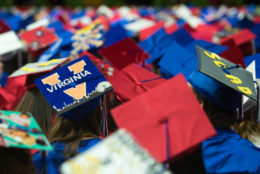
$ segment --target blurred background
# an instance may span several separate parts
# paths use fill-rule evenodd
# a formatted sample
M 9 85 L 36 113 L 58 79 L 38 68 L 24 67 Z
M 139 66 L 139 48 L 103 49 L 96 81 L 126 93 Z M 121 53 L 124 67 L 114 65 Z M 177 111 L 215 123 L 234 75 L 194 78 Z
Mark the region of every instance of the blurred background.
M 168 6 L 181 3 L 190 4 L 199 6 L 214 5 L 227 4 L 225 5 L 239 6 L 245 4 L 259 4 L 260 2 L 259 0 L 0 0 L 0 7 L 6 7 L 15 5 L 22 6 L 54 6 L 58 5 L 71 7 L 86 6 L 98 6 L 102 4 L 104 4 L 110 6 L 132 5 L 138 5 L 157 6 Z

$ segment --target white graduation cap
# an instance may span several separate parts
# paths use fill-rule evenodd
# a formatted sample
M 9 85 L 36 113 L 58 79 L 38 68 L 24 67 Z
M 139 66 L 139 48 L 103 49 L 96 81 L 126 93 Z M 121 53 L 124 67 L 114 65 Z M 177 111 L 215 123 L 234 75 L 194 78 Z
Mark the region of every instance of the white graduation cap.
M 155 23 L 154 21 L 142 18 L 138 19 L 135 21 L 125 25 L 125 29 L 128 30 L 129 30 L 135 33 L 136 34 L 140 32 L 142 30 L 149 27 L 153 26 Z
M 14 31 L 10 31 L 6 32 L 2 34 L 0 34 L 0 55 L 6 54 L 8 53 L 22 49 L 24 46 L 23 44 L 18 37 Z
M 87 173 L 110 174 L 159 174 L 170 174 L 171 172 L 165 169 L 163 165 L 159 164 L 144 150 L 137 144 L 129 133 L 125 129 L 120 129 L 112 135 L 107 138 L 102 142 L 96 145 L 89 150 L 62 164 L 61 167 L 61 173 L 66 174 L 83 174 Z
M 45 26 L 49 25 L 50 21 L 47 17 L 45 18 L 44 18 L 37 20 L 37 21 L 30 24 L 26 26 L 26 30 L 32 30 L 41 26 Z

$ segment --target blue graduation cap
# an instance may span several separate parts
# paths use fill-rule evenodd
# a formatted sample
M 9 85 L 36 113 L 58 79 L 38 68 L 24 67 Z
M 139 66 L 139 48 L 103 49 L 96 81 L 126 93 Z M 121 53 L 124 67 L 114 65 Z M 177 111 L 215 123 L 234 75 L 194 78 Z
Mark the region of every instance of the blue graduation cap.
M 260 48 L 260 24 L 255 24 L 251 29 L 250 27 L 251 32 L 252 32 L 257 36 L 255 40 L 255 48 L 258 49 Z
M 139 44 L 138 45 L 150 55 L 150 58 L 146 60 L 144 61 L 149 64 L 156 61 L 157 60 L 164 54 L 168 46 L 172 43 L 172 39 L 169 36 L 165 31 L 164 29 L 159 29 L 159 30 L 147 39 L 143 41 L 139 42 Z
M 112 86 L 99 71 L 87 56 L 83 56 L 83 57 L 76 59 L 62 67 L 53 71 L 52 72 L 37 79 L 34 82 L 58 115 L 66 117 L 67 119 L 78 120 L 82 119 L 89 114 L 94 111 L 98 104 L 100 96 L 112 90 L 113 88 Z
M 6 19 L 7 24 L 10 26 L 10 28 L 16 32 L 21 28 L 22 16 L 20 15 L 13 15 L 9 17 Z
M 229 22 L 232 27 L 233 28 L 238 26 L 238 23 L 239 21 L 236 13 L 235 15 L 228 17 L 226 17 L 227 21 Z
M 182 46 L 185 46 L 194 41 L 195 41 L 193 37 L 183 28 L 181 28 L 169 36 L 173 39 L 171 40 L 173 40 Z
M 252 55 L 251 55 L 244 58 L 244 60 L 246 64 L 246 66 L 249 66 L 254 60 L 255 62 L 255 68 L 256 78 L 260 79 L 260 53 Z
M 127 32 L 122 26 L 120 23 L 115 23 L 117 24 L 113 24 L 109 30 L 105 34 L 105 45 L 106 47 L 111 45 L 127 37 L 128 37 Z
M 217 135 L 207 140 L 202 143 L 202 156 L 206 172 L 207 173 L 259 173 L 260 169 L 260 150 L 253 144 L 249 141 L 240 137 L 235 131 L 228 129 L 222 130 L 217 130 Z
M 47 27 L 50 28 L 54 28 L 57 35 L 60 31 L 64 31 L 64 28 L 62 22 L 58 20 L 55 21 L 50 23 Z
M 178 19 L 176 22 L 179 27 L 181 27 L 187 22 L 183 19 Z
M 229 48 L 226 46 L 216 44 L 208 42 L 204 40 L 196 40 L 192 42 L 185 46 L 186 50 L 187 49 L 195 55 L 196 55 L 196 47 L 194 46 L 198 45 L 208 50 L 217 54 L 219 54 L 223 52 Z
M 165 54 L 161 59 L 158 65 L 160 66 L 161 70 L 161 74 L 167 76 L 164 78 L 169 78 L 176 75 L 182 72 L 187 80 L 188 78 L 193 71 L 198 67 L 198 62 L 196 56 L 186 49 L 179 44 L 175 42 L 173 42 L 167 49 L 166 53 Z
M 71 19 L 75 19 L 79 18 L 84 17 L 84 16 L 86 12 L 85 10 L 81 10 L 75 13 L 70 15 Z

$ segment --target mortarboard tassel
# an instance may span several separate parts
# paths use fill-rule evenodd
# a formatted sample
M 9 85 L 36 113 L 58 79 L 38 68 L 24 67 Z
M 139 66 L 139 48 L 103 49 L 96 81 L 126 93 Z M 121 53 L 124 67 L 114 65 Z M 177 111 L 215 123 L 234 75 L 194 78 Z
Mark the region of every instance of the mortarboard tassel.
M 106 94 L 104 94 L 102 98 L 102 131 L 103 137 L 107 137 L 108 135 L 108 130 L 107 115 L 107 107 L 106 98 Z
M 170 163 L 170 142 L 169 137 L 170 139 L 169 134 L 168 119 L 165 120 L 165 125 L 166 139 L 166 157 L 167 157 L 165 165 L 166 168 L 169 169 Z

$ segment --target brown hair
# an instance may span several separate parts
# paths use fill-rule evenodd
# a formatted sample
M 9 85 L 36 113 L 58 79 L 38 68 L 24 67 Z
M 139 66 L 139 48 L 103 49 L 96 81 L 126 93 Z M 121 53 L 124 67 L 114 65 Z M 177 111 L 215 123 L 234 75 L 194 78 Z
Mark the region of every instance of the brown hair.
M 200 94 L 193 88 L 192 89 L 196 96 L 199 102 L 203 104 L 203 109 L 207 115 L 213 125 L 214 126 L 219 127 L 223 127 L 230 128 L 236 121 L 236 117 L 237 113 L 236 110 L 232 112 L 233 111 L 228 111 L 218 106 L 207 99 Z
M 36 171 L 33 164 L 31 157 L 30 151 L 25 149 L 10 148 L 0 147 L 0 157 L 1 155 L 0 162 L 0 169 L 1 173 L 20 174 L 20 173 L 27 174 L 36 174 Z
M 99 137 L 101 128 L 101 112 L 100 107 L 99 105 L 94 112 L 86 116 L 83 120 L 79 120 L 75 121 L 69 120 L 61 116 L 57 116 L 53 127 L 50 132 L 49 137 L 51 143 L 55 142 L 56 141 L 60 141 L 66 144 L 66 148 L 64 152 L 65 157 L 68 158 L 74 156 L 78 153 L 78 149 L 80 142 L 84 139 L 92 138 L 95 137 Z
M 31 112 L 35 119 L 38 123 L 40 127 L 47 137 L 50 129 L 52 125 L 51 124 L 51 118 L 54 113 L 52 108 L 47 101 L 40 91 L 36 88 L 34 88 L 27 91 L 22 99 L 18 105 L 15 109 L 16 110 L 22 112 Z

